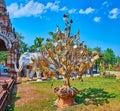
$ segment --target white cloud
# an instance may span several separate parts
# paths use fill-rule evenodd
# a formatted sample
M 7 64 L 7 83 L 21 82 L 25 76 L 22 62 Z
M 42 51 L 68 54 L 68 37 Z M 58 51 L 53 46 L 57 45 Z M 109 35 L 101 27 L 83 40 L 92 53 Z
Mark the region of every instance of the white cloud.
M 49 2 L 45 4 L 43 4 L 43 3 L 32 0 L 29 1 L 25 3 L 27 4 L 18 4 L 17 2 L 10 4 L 12 5 L 7 6 L 7 9 L 9 13 L 11 18 L 17 18 L 24 17 L 37 16 L 42 17 L 40 16 L 44 13 L 47 13 L 48 10 L 56 12 L 62 11 L 66 11 L 70 14 L 76 13 L 77 10 L 73 8 L 72 9 L 68 9 L 66 6 L 62 7 L 60 7 L 60 1 L 56 0 L 58 1 L 53 2 Z M 95 10 L 93 9 L 92 9 L 90 6 L 89 8 L 85 10 L 85 12 L 86 14 L 91 13 L 93 13 L 91 12 Z
M 34 2 L 32 1 L 34 0 L 32 0 L 30 1 L 25 5 L 22 4 L 18 5 L 17 3 L 13 3 L 9 6 L 7 7 L 7 11 L 8 10 L 11 17 L 12 18 L 17 18 L 25 16 L 24 17 L 32 16 L 44 13 L 45 9 L 45 7 L 42 3 Z
M 90 7 L 85 10 L 81 9 L 79 11 L 80 14 L 86 14 L 86 15 L 94 12 L 96 10 Z
M 105 1 L 101 4 L 104 6 L 109 7 L 109 3 L 106 1 Z
M 60 2 L 59 1 L 52 3 L 53 2 L 48 2 L 45 6 L 44 4 L 39 2 L 35 2 L 32 0 L 28 1 L 30 2 L 26 2 L 28 3 L 24 5 L 22 4 L 12 3 L 11 5 L 7 7 L 7 9 L 9 13 L 11 18 L 17 18 L 24 17 L 35 16 L 40 15 L 48 11 L 48 10 L 55 11 L 59 11 L 60 9 L 59 8 L 59 4 Z
M 111 19 L 117 19 L 118 18 L 120 14 L 120 10 L 117 8 L 113 8 L 109 13 L 108 17 Z
M 96 22 L 100 22 L 101 21 L 101 17 L 95 17 L 94 20 Z
M 69 9 L 65 6 L 60 9 L 62 11 L 65 11 Z
M 49 1 L 45 7 L 47 9 L 51 9 L 51 11 L 59 11 L 59 3 L 61 2 L 58 1 L 54 3 L 50 2 Z
M 72 8 L 74 9 L 71 9 L 67 12 L 70 14 L 77 12 L 76 11 L 76 9 Z

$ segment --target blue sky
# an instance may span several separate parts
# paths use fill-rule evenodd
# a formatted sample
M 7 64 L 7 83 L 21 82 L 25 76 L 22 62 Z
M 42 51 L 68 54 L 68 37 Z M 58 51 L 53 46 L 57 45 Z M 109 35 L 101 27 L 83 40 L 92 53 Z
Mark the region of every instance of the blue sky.
M 100 47 L 104 50 L 107 48 L 111 48 L 114 50 L 115 54 L 120 56 L 120 5 L 119 0 L 16 0 L 6 0 L 6 4 L 8 11 L 9 12 L 13 27 L 15 27 L 17 32 L 21 33 L 25 38 L 24 40 L 27 44 L 32 45 L 34 40 L 36 36 L 41 37 L 47 38 L 50 37 L 48 33 L 48 32 L 57 30 L 56 29 L 56 25 L 59 25 L 63 31 L 65 25 L 63 19 L 63 14 L 68 13 L 70 14 L 70 18 L 74 20 L 72 27 L 72 34 L 76 33 L 79 28 L 81 33 L 80 38 L 82 42 L 84 40 L 87 45 L 92 48 L 96 47 Z

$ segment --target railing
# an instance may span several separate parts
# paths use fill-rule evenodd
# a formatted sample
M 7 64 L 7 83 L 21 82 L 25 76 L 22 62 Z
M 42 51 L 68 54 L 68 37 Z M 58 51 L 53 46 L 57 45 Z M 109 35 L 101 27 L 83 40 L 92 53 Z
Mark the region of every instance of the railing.
M 12 90 L 15 82 L 15 80 L 11 79 L 8 81 L 8 85 L 6 91 L 4 88 L 4 91 L 2 87 L 0 87 L 0 111 L 5 111 L 5 108 L 8 103 L 9 99 L 11 95 Z

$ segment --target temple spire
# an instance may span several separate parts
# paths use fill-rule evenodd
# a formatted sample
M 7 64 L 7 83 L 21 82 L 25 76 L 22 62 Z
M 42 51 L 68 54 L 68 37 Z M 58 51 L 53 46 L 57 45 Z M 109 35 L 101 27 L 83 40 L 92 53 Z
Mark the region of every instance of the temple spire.
M 5 1 L 4 0 L 0 0 L 0 32 L 4 33 L 5 34 L 10 33 L 8 32 L 12 32 L 12 27 L 11 23 L 8 12 L 7 11 L 6 4 L 5 6 Z
M 0 0 L 0 4 L 1 4 L 5 5 L 5 1 L 4 0 Z
M 1 3 L 5 3 L 5 1 L 4 0 L 0 0 Z
M 5 1 L 4 0 L 0 0 L 0 8 L 4 10 L 5 11 L 7 11 Z

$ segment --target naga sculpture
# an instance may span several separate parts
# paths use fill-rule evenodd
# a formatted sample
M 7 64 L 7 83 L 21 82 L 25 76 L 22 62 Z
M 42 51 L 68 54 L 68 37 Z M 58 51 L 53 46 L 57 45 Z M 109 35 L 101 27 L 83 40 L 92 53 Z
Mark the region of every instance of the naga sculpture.
M 19 68 L 17 68 L 17 66 L 15 62 L 13 60 L 14 67 L 16 72 L 19 73 L 21 72 L 24 66 L 30 66 L 31 68 L 30 75 L 29 76 L 29 80 L 33 80 L 33 76 L 35 73 L 36 72 L 37 77 L 37 81 L 41 81 L 42 79 L 41 78 L 41 74 L 40 69 L 41 68 L 37 67 L 38 63 L 38 59 L 42 59 L 43 56 L 39 53 L 34 53 L 26 52 L 20 56 L 19 63 Z

